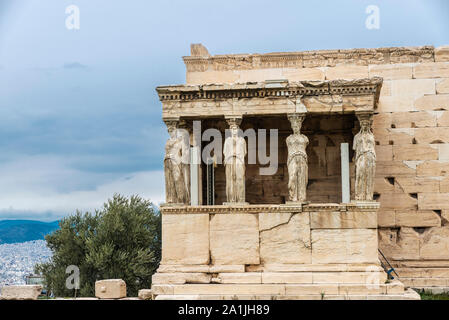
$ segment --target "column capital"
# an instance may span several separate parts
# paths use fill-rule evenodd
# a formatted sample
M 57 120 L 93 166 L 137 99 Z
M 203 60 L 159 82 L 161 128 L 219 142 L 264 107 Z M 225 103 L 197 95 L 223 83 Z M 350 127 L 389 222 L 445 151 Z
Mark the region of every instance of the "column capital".
M 225 116 L 225 119 L 227 123 L 229 126 L 230 127 L 236 126 L 239 127 L 242 121 L 242 116 Z
M 173 127 L 177 128 L 177 127 L 179 123 L 180 118 L 178 117 L 167 117 L 163 119 L 163 120 L 167 127 Z
M 374 112 L 371 110 L 365 110 L 363 111 L 355 111 L 355 114 L 359 121 L 364 120 L 371 120 L 373 116 Z

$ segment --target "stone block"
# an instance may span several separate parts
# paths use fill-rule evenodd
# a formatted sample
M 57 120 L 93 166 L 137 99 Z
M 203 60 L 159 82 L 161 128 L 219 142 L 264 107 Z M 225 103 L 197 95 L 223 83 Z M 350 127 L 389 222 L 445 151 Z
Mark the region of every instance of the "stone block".
M 382 113 L 389 112 L 405 112 L 416 111 L 414 106 L 415 98 L 408 96 L 384 96 L 379 98 L 379 102 L 378 104 L 377 111 Z
M 438 62 L 434 63 L 420 63 L 415 65 L 413 69 L 413 77 L 417 79 L 421 79 L 426 78 L 426 79 L 433 78 L 445 78 L 449 77 L 449 63 L 447 62 Z
M 417 128 L 414 130 L 415 134 L 415 138 L 418 144 L 434 144 L 449 143 L 449 127 L 435 127 L 433 128 Z
M 395 225 L 395 211 L 393 210 L 379 210 L 377 216 L 378 214 L 378 226 L 381 227 L 394 227 Z
M 284 70 L 281 68 L 271 68 L 269 69 L 261 69 L 247 70 L 243 70 L 233 71 L 238 75 L 238 79 L 234 81 L 240 83 L 253 82 L 257 82 L 269 80 L 286 79 L 286 78 L 283 74 Z
M 161 264 L 209 264 L 209 214 L 163 214 L 162 219 L 162 259 Z
M 121 279 L 107 279 L 105 280 L 100 280 L 95 282 L 95 297 L 102 299 L 120 299 L 126 297 L 126 282 Z
M 306 80 L 313 81 L 323 81 L 325 80 L 325 76 L 324 72 L 320 69 L 316 68 L 301 68 L 297 69 L 285 69 L 282 74 L 283 74 L 283 79 L 287 79 L 290 81 L 302 81 Z
M 438 158 L 439 160 L 443 160 L 448 161 L 449 159 L 449 144 L 439 144 L 435 146 L 438 148 Z
M 308 212 L 294 213 L 287 223 L 281 221 L 285 221 L 286 215 L 277 213 L 270 213 L 270 218 L 264 214 L 260 215 L 262 223 L 260 227 L 273 226 L 269 229 L 261 229 L 260 234 L 260 257 L 262 263 L 310 263 L 311 259 L 310 240 L 310 224 Z M 282 223 L 274 227 L 273 221 L 278 221 Z
M 1 291 L 0 300 L 36 300 L 41 293 L 43 289 L 41 285 L 9 285 L 1 287 Z
M 174 285 L 173 288 L 174 294 L 199 294 L 210 295 L 212 294 L 225 295 L 229 294 L 234 295 L 244 294 L 249 295 L 263 295 L 267 294 L 274 295 L 281 295 L 285 294 L 285 285 L 279 284 L 190 284 L 188 285 Z
M 421 110 L 436 111 L 449 110 L 449 94 L 440 94 L 436 95 L 426 95 L 422 97 L 417 99 L 414 104 L 415 108 L 415 110 L 419 111 Z
M 311 229 L 362 229 L 377 228 L 377 212 L 371 212 L 349 211 L 344 212 L 338 211 L 334 212 L 324 211 L 319 211 L 315 212 L 310 212 Z
M 151 290 L 154 295 L 173 295 L 174 293 L 174 287 L 175 285 L 164 284 L 158 285 L 156 284 L 152 284 Z
M 439 160 L 435 161 L 425 161 L 417 165 L 416 170 L 417 177 L 418 176 L 436 177 L 449 175 L 449 161 L 447 160 Z
M 381 96 L 391 96 L 391 84 L 392 80 L 384 80 L 384 81 L 381 88 L 380 95 Z
M 346 65 L 340 65 L 338 66 L 325 68 L 325 74 L 326 80 L 330 80 L 347 79 L 347 80 L 363 78 L 368 78 L 369 76 L 368 70 L 368 66 Z
M 430 228 L 423 233 L 420 242 L 420 255 L 421 259 L 435 260 L 440 259 L 446 259 L 449 255 L 449 227 L 437 227 L 435 228 Z
M 391 184 L 388 179 L 383 177 L 379 177 L 374 179 L 374 192 L 379 194 L 391 192 L 394 192 L 395 188 L 394 184 Z
M 290 284 L 294 283 L 299 284 L 312 284 L 312 272 L 262 272 L 262 283 L 283 284 L 289 283 Z
M 436 82 L 436 93 L 439 94 L 449 94 L 449 78 L 445 78 L 447 79 L 442 79 Z
M 393 159 L 392 145 L 377 145 L 375 146 L 376 154 L 376 159 L 379 161 L 392 161 Z
M 138 291 L 138 298 L 141 300 L 153 300 L 153 295 L 152 290 L 148 289 L 142 289 Z
M 433 147 L 428 145 L 423 145 L 413 144 L 411 145 L 401 145 L 397 146 L 393 145 L 392 147 L 393 153 L 393 158 L 395 161 L 400 160 L 438 160 L 439 153 L 437 149 Z
M 372 128 L 390 128 L 392 123 L 392 113 L 379 113 L 373 115 L 373 123 Z
M 317 284 L 320 283 L 326 284 L 330 283 L 349 284 L 366 284 L 371 285 L 384 283 L 387 277 L 385 271 L 379 271 L 373 272 L 313 272 L 313 283 Z
M 226 83 L 230 84 L 238 82 L 239 76 L 238 74 L 231 70 L 227 71 L 218 71 L 210 70 L 212 71 L 198 72 L 186 72 L 186 84 L 189 85 L 214 84 L 219 83 Z
M 210 246 L 212 263 L 217 265 L 222 264 L 228 264 L 232 265 L 241 264 L 260 264 L 259 251 L 259 234 L 258 217 L 254 214 L 230 214 L 226 215 L 220 214 L 216 214 L 211 218 L 210 225 Z
M 408 79 L 412 79 L 412 64 L 380 64 L 376 65 L 369 65 L 369 77 L 381 77 L 385 80 Z
M 379 201 L 381 205 L 381 209 L 402 209 L 400 210 L 409 209 L 415 209 L 418 203 L 417 199 L 408 194 L 398 193 L 386 193 L 380 195 Z
M 178 272 L 183 273 L 191 273 L 189 272 L 196 273 L 208 273 L 209 271 L 209 265 L 166 265 L 160 264 L 158 269 L 157 270 L 158 273 L 174 273 Z
M 241 273 L 245 272 L 245 265 L 211 265 L 209 271 L 211 273 Z
M 296 284 L 287 284 L 285 287 L 286 291 L 286 295 L 323 295 L 338 294 L 338 284 L 304 284 L 300 285 Z
M 391 282 L 386 284 L 386 293 L 389 294 L 403 294 L 404 292 L 404 285 L 399 281 L 394 280 Z
M 447 178 L 443 178 L 440 182 L 440 192 L 445 193 L 449 193 L 449 177 L 445 177 Z
M 293 214 L 289 212 L 285 212 L 277 213 L 272 212 L 270 213 L 260 213 L 259 216 L 259 230 L 262 231 L 268 230 L 281 225 L 287 224 L 290 220 Z
M 391 82 L 391 95 L 393 96 L 410 97 L 417 98 L 421 97 L 425 95 L 433 95 L 436 93 L 435 84 L 435 79 L 414 79 L 412 80 L 395 80 Z
M 394 176 L 392 177 L 401 176 L 409 176 L 415 174 L 416 170 L 416 169 L 407 165 L 402 161 L 377 161 L 376 164 L 376 175 L 379 176 L 387 177 Z
M 397 128 L 416 128 L 431 127 L 435 127 L 437 122 L 436 121 L 436 116 L 431 113 L 427 111 L 418 111 L 416 112 L 396 112 L 392 114 L 392 124 Z
M 438 214 L 431 210 L 398 210 L 395 215 L 396 217 L 396 226 L 413 227 L 437 227 L 441 226 L 441 220 Z
M 449 209 L 449 193 L 418 193 L 418 208 L 421 210 L 429 210 L 427 209 L 434 210 Z
M 417 177 L 414 176 L 410 177 L 396 177 L 394 182 L 395 188 L 395 193 L 409 193 L 430 192 L 439 192 L 439 188 L 440 180 L 433 178 L 421 177 Z
M 217 278 L 219 283 L 227 284 L 231 283 L 235 283 L 258 284 L 262 283 L 262 277 L 261 272 L 244 272 L 242 273 L 220 273 Z
M 206 273 L 182 273 L 179 272 L 175 273 L 157 273 L 153 274 L 152 279 L 152 284 L 175 284 L 196 283 L 210 283 L 211 279 L 211 275 Z
M 377 230 L 373 229 L 317 229 L 311 231 L 312 239 L 312 263 L 374 263 L 378 262 L 377 251 Z
M 437 120 L 438 127 L 444 127 L 449 126 L 449 111 L 438 111 Z
M 381 294 L 384 292 L 382 292 L 384 287 L 377 283 L 373 284 L 374 283 L 367 283 L 365 284 L 340 284 L 339 287 L 339 294 L 342 295 L 364 295 Z
M 403 227 L 399 229 L 379 229 L 379 247 L 383 252 L 389 259 L 398 260 L 418 260 L 419 256 L 420 238 L 418 233 L 412 228 L 407 227 Z
M 441 46 L 437 48 L 435 48 L 435 61 L 438 62 L 449 62 L 449 46 Z

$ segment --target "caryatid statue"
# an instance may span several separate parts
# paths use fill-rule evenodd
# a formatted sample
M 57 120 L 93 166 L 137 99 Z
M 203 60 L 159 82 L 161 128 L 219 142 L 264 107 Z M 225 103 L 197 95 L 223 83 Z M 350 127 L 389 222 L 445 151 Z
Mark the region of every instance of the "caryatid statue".
M 182 151 L 183 143 L 182 138 L 177 135 L 177 121 L 166 121 L 168 132 L 170 136 L 166 143 L 165 148 L 164 166 L 166 197 L 166 203 L 171 204 L 187 204 L 187 195 L 183 172 L 182 161 Z
M 182 142 L 181 155 L 182 171 L 184 179 L 186 196 L 186 203 L 190 203 L 190 146 L 190 135 L 188 126 L 184 120 L 180 124 L 179 129 L 177 130 Z
M 232 118 L 228 120 L 231 132 L 230 136 L 226 138 L 223 151 L 226 176 L 226 194 L 228 203 L 245 203 L 245 157 L 247 153 L 247 148 L 245 139 L 241 136 L 238 136 L 241 119 Z
M 371 130 L 372 114 L 359 114 L 357 115 L 360 125 L 360 131 L 355 135 L 353 143 L 353 150 L 355 150 L 355 164 L 356 168 L 355 191 L 355 199 L 365 201 L 373 201 L 374 180 L 376 163 L 375 142 L 374 136 Z
M 287 115 L 294 133 L 287 137 L 286 142 L 288 150 L 288 154 L 287 163 L 289 180 L 288 181 L 289 199 L 293 202 L 306 202 L 306 190 L 308 182 L 308 160 L 306 151 L 309 141 L 307 137 L 300 133 L 302 123 L 306 115 L 298 113 Z

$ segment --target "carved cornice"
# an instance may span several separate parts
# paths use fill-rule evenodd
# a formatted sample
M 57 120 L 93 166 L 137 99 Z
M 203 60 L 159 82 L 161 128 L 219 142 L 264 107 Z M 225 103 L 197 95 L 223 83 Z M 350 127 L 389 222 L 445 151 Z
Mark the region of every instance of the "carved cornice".
M 227 214 L 246 213 L 250 214 L 263 213 L 297 212 L 308 211 L 306 212 L 326 211 L 376 211 L 379 207 L 379 202 L 372 202 L 354 202 L 347 204 L 338 204 L 334 203 L 324 204 L 316 204 L 318 203 L 299 205 L 250 205 L 238 205 L 230 206 L 226 205 L 204 206 L 161 206 L 161 212 L 164 214 Z
M 201 85 L 184 85 L 162 86 L 156 88 L 161 101 L 171 100 L 180 101 L 209 100 L 251 98 L 255 97 L 260 98 L 266 97 L 275 98 L 280 98 L 306 96 L 335 95 L 367 95 L 374 94 L 377 102 L 383 80 L 384 79 L 377 77 L 363 79 L 351 80 L 311 81 L 290 82 L 288 81 L 267 81 L 254 83 L 240 84 L 223 84 Z
M 296 68 L 315 67 L 331 67 L 341 64 L 353 64 L 360 65 L 379 64 L 402 63 L 425 62 L 435 62 L 434 46 L 422 46 L 420 47 L 399 47 L 368 49 L 355 49 L 325 50 L 294 52 L 287 52 L 260 54 L 239 54 L 207 56 L 189 56 L 183 57 L 184 62 L 188 72 L 203 72 L 209 70 L 219 71 L 260 69 L 271 68 L 287 68 L 292 67 Z

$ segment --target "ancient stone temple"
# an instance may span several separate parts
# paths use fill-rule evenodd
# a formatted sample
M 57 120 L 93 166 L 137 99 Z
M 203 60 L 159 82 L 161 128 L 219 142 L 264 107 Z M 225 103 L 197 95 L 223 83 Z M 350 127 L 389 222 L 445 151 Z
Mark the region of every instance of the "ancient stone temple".
M 162 207 L 162 262 L 153 278 L 152 291 L 159 299 L 412 299 L 420 298 L 410 287 L 445 286 L 449 285 L 449 140 L 449 48 L 422 47 L 316 51 L 262 54 L 210 55 L 203 45 L 191 45 L 191 56 L 184 57 L 187 73 L 186 85 L 161 86 L 157 88 L 169 134 L 164 161 L 166 185 L 166 202 Z M 379 248 L 400 275 L 390 279 Z

